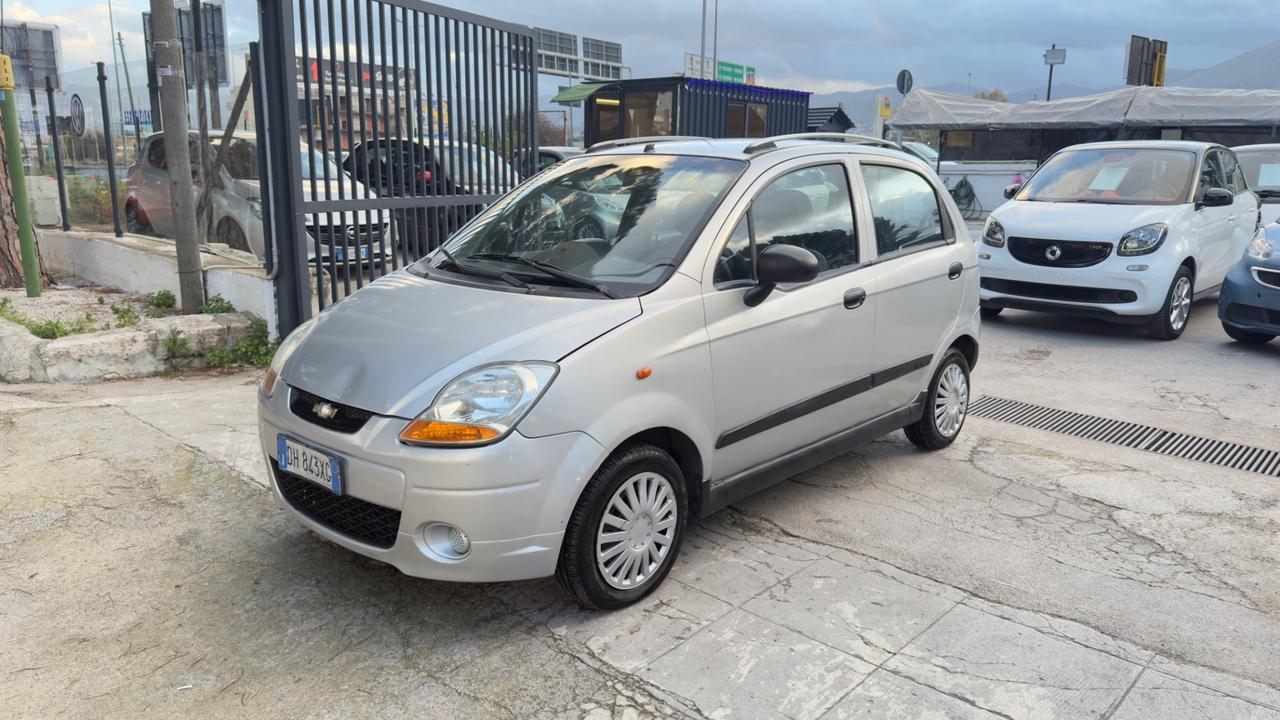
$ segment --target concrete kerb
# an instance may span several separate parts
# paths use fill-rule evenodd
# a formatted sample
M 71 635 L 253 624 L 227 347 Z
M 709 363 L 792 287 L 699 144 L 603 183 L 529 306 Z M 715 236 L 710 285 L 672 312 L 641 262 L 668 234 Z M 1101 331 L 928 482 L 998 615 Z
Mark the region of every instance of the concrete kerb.
M 0 382 L 56 382 L 79 383 L 150 376 L 178 367 L 202 367 L 207 354 L 215 348 L 232 348 L 250 335 L 252 319 L 244 314 L 228 313 L 146 319 L 131 327 L 68 336 L 51 340 L 36 338 L 20 325 L 0 318 Z M 174 357 L 180 343 L 181 357 Z

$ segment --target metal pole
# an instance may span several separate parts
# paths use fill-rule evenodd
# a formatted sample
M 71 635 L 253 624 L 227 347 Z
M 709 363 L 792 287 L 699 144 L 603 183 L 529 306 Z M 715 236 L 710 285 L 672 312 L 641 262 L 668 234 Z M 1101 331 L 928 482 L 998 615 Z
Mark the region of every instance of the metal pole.
M 52 121 L 51 138 L 55 164 L 56 180 L 58 189 L 62 222 L 62 230 L 70 231 L 68 203 L 66 191 L 59 136 L 57 125 L 57 118 L 54 100 L 54 89 L 50 77 L 46 76 L 45 82 L 49 113 L 48 116 Z
M 698 77 L 705 80 L 705 63 L 706 29 L 707 9 L 706 0 L 702 0 L 701 30 L 700 35 L 700 43 L 699 62 Z
M 1051 100 L 1052 83 L 1054 64 L 1049 64 L 1048 84 L 1046 94 L 1046 102 Z M 1051 49 L 1056 49 L 1056 43 L 1051 45 Z
M 107 166 L 108 184 L 111 201 L 114 232 L 116 237 L 121 237 L 122 233 L 115 167 L 115 154 L 114 141 L 110 121 L 106 83 L 105 64 L 98 61 L 97 66 L 100 97 L 102 108 L 102 117 L 104 128 L 104 137 L 108 148 L 107 157 Z
M 125 143 L 125 126 L 123 97 L 121 93 L 120 71 L 119 70 L 120 62 L 116 52 L 116 47 L 112 43 L 113 57 L 113 69 L 114 73 L 117 98 L 117 106 L 120 117 L 119 118 L 120 125 L 119 130 L 122 143 Z M 108 0 L 109 27 L 111 34 L 116 34 L 114 26 L 114 16 L 112 2 Z M 122 160 L 127 157 L 122 152 Z M 114 153 L 114 146 L 111 151 Z M 105 107 L 105 97 L 104 99 L 104 109 Z
M 196 96 L 197 114 L 197 130 L 199 155 L 197 164 L 202 184 L 208 185 L 215 181 L 209 155 L 210 148 L 207 91 L 205 80 L 206 65 L 204 48 L 203 11 L 201 0 L 191 0 L 193 48 L 191 68 L 193 73 L 193 84 Z M 197 238 L 202 244 L 210 238 L 212 214 L 206 217 L 202 210 L 201 206 L 197 203 Z
M 718 79 L 718 8 L 719 0 L 714 0 L 713 25 L 713 30 L 712 37 L 713 41 L 712 66 L 712 79 Z
M 140 123 L 134 102 L 134 96 L 131 83 L 131 78 L 125 57 L 125 52 L 123 40 L 121 32 L 117 34 L 120 51 L 121 62 L 125 65 L 125 78 L 130 111 L 135 131 L 135 158 L 137 153 L 141 148 L 141 138 Z
M 34 70 L 31 70 L 33 78 L 32 83 L 29 88 L 29 98 L 32 110 L 32 117 L 34 128 L 37 157 L 40 173 L 44 171 L 45 163 L 43 141 L 39 123 L 36 90 L 34 82 Z M 24 44 L 26 51 L 26 62 L 29 69 L 34 68 L 28 25 L 23 23 Z
M 183 67 L 182 50 L 177 37 L 177 16 L 172 0 L 151 0 L 152 40 L 157 75 L 160 79 L 165 130 L 163 138 L 170 184 L 170 200 L 173 214 L 181 308 L 184 313 L 193 314 L 204 301 L 202 266 L 196 234 L 191 162 L 186 119 L 187 113 L 187 90 Z
M 30 209 L 23 168 L 20 140 L 21 136 L 17 117 L 11 59 L 6 55 L 0 55 L 0 111 L 3 115 L 3 130 L 6 142 L 6 158 L 8 163 L 15 217 L 18 225 L 20 253 L 27 297 L 38 297 L 41 292 L 41 282 L 38 258 L 36 254 L 34 233 L 30 215 Z

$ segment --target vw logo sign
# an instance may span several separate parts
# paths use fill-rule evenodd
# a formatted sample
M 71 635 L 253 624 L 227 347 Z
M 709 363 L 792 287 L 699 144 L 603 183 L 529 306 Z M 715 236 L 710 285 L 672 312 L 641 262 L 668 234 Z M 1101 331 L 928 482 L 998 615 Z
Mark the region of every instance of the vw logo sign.
M 1052 262 L 1055 262 L 1061 258 L 1062 254 L 1062 249 L 1056 245 L 1052 245 L 1045 250 L 1045 258 Z
M 78 94 L 73 94 L 70 99 L 69 104 L 69 112 L 71 131 L 78 137 L 83 137 L 85 130 L 85 113 L 83 103 Z

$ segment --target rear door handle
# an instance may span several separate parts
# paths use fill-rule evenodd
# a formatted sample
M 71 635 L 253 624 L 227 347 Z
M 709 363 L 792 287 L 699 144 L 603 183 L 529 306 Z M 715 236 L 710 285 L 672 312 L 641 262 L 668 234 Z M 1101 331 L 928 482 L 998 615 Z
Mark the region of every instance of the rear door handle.
M 843 297 L 843 304 L 846 309 L 855 309 L 862 306 L 866 299 L 867 295 L 865 290 L 861 288 L 854 288 L 847 291 Z
M 955 262 L 949 267 L 948 278 L 953 280 L 959 278 L 963 271 L 963 264 L 959 262 Z

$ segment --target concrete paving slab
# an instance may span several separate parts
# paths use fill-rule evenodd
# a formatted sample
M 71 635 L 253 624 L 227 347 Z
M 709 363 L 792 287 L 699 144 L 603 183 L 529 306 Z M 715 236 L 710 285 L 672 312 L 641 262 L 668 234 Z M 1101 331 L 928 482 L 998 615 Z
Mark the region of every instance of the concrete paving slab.
M 999 715 L 1021 718 L 1098 717 L 1120 698 L 1143 667 L 1004 618 L 996 617 L 962 605 L 956 607 L 884 665 L 888 670 Z
M 791 718 L 798 720 L 817 718 L 875 669 L 873 665 L 743 610 L 734 611 L 639 671 L 640 677 L 675 693 L 692 703 L 702 715 L 713 718 Z
M 680 555 L 672 569 L 670 577 L 728 603 L 739 605 L 815 561 L 819 556 L 804 549 L 784 544 L 764 542 L 759 543 L 721 532 L 723 519 L 711 519 L 705 524 L 696 524 L 688 529 Z
M 823 716 L 823 720 L 1001 720 L 1002 716 L 980 709 L 960 698 L 951 696 L 880 668 Z
M 1255 704 L 1243 699 L 1206 691 L 1204 687 L 1149 669 L 1138 680 L 1109 720 L 1147 720 L 1153 718 L 1195 718 L 1203 720 L 1280 720 L 1280 711 Z

